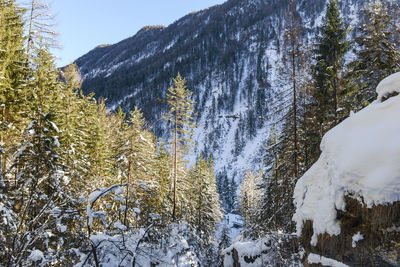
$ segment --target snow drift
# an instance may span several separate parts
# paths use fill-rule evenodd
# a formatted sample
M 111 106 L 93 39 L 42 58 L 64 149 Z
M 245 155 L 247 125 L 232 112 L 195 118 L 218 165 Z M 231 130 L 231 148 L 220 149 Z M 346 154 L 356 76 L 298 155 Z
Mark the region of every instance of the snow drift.
M 383 79 L 377 87 L 378 99 L 362 110 L 348 118 L 326 133 L 321 142 L 321 155 L 317 162 L 299 179 L 295 188 L 294 199 L 296 210 L 293 218 L 297 226 L 297 235 L 301 234 L 304 222 L 310 219 L 313 223 L 313 234 L 310 245 L 316 246 L 318 234 L 327 233 L 331 235 L 339 235 L 341 230 L 337 217 L 337 210 L 346 211 L 344 196 L 348 195 L 359 200 L 364 205 L 370 208 L 375 205 L 391 204 L 400 200 L 400 94 L 400 72 Z

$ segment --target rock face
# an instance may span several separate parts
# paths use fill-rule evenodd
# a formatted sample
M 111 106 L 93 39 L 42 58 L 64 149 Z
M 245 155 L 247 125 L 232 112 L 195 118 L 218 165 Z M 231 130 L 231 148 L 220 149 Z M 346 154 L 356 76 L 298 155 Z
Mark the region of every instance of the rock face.
M 304 261 L 305 265 L 315 261 L 315 254 L 353 266 L 398 266 L 400 262 L 400 141 L 399 133 L 400 123 L 398 115 L 400 111 L 400 72 L 383 79 L 377 88 L 378 99 L 362 110 L 348 118 L 328 132 L 324 137 L 321 144 L 322 153 L 318 161 L 301 177 L 296 185 L 294 196 L 296 208 L 294 219 L 297 224 L 297 231 L 302 245 L 307 252 Z
M 310 243 L 313 232 L 312 221 L 307 221 L 304 225 L 300 241 L 307 253 L 313 253 L 327 257 L 352 266 L 399 266 L 400 262 L 400 201 L 389 205 L 381 205 L 368 208 L 357 200 L 350 197 L 346 197 L 346 211 L 338 213 L 337 219 L 341 226 L 341 233 L 335 237 L 328 234 L 322 234 L 318 235 L 318 241 L 316 246 L 312 246 Z M 317 266 L 310 263 L 306 256 L 303 260 L 305 266 Z M 357 236 L 358 233 L 363 238 L 357 242 L 353 241 L 353 237 Z
M 178 72 L 188 80 L 188 88 L 193 91 L 193 97 L 196 102 L 197 121 L 198 125 L 194 138 L 198 145 L 194 155 L 201 153 L 214 155 L 215 169 L 222 171 L 226 169 L 228 176 L 240 178 L 245 169 L 257 169 L 262 163 L 262 154 L 271 123 L 277 120 L 272 114 L 277 98 L 284 98 L 285 83 L 281 83 L 278 70 L 280 66 L 285 22 L 285 15 L 288 5 L 288 0 L 230 0 L 221 5 L 187 15 L 167 27 L 157 26 L 145 27 L 133 36 L 116 44 L 100 46 L 76 60 L 83 77 L 83 89 L 85 93 L 93 92 L 99 97 L 107 98 L 108 107 L 115 110 L 119 105 L 126 111 L 136 105 L 141 108 L 157 136 L 167 139 L 169 126 L 160 119 L 167 108 L 164 99 L 171 80 Z M 311 1 L 298 1 L 297 6 L 302 23 L 306 28 L 304 39 L 306 43 L 314 37 L 324 11 L 326 0 L 315 0 Z M 342 10 L 349 23 L 357 24 L 357 11 L 368 0 L 341 0 Z

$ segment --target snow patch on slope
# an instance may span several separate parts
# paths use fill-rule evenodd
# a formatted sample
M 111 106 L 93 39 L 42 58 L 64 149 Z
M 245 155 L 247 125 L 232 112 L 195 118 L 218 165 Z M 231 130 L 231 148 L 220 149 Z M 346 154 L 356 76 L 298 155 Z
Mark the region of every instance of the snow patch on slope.
M 375 205 L 389 204 L 400 200 L 400 123 L 398 114 L 400 114 L 400 95 L 390 98 L 384 102 L 376 101 L 357 113 L 348 118 L 325 134 L 321 143 L 321 155 L 317 162 L 313 165 L 297 183 L 294 194 L 294 200 L 296 207 L 296 212 L 293 218 L 297 225 L 297 235 L 301 234 L 303 223 L 307 220 L 313 221 L 314 232 L 311 241 L 312 246 L 317 244 L 317 235 L 325 233 L 332 235 L 340 235 L 340 225 L 336 219 L 338 210 L 346 211 L 344 196 L 349 193 L 355 197 L 362 197 L 363 203 L 369 208 Z M 377 87 L 378 96 L 400 89 L 400 72 L 383 80 Z

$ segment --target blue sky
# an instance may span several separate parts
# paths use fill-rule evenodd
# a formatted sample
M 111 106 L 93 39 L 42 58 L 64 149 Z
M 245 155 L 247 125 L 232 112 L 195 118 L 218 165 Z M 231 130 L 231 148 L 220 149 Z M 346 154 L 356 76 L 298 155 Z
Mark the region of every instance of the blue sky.
M 100 44 L 112 44 L 129 37 L 133 35 L 144 26 L 149 25 L 168 25 L 185 15 L 193 11 L 197 11 L 211 6 L 225 2 L 227 0 L 52 0 L 52 11 L 55 15 L 56 29 L 60 34 L 58 38 L 61 49 L 54 50 L 53 53 L 58 57 L 57 66 L 63 66 L 71 62 Z

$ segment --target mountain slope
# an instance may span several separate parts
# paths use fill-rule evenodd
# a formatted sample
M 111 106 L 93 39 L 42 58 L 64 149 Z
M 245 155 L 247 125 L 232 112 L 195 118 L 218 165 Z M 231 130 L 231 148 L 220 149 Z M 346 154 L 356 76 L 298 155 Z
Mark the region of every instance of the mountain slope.
M 282 99 L 285 89 L 284 82 L 279 77 L 279 69 L 281 62 L 284 26 L 288 0 L 231 0 L 221 5 L 187 15 L 167 27 L 157 26 L 145 27 L 133 36 L 116 44 L 100 46 L 76 60 L 83 77 L 83 89 L 85 93 L 95 92 L 96 96 L 107 98 L 108 107 L 115 110 L 119 105 L 126 111 L 136 105 L 140 107 L 158 137 L 168 138 L 168 125 L 160 119 L 167 108 L 164 99 L 171 80 L 179 71 L 188 81 L 188 87 L 192 90 L 198 114 L 194 138 L 198 146 L 194 151 L 194 156 L 202 152 L 208 155 L 213 153 L 216 172 L 226 171 L 229 176 L 239 180 L 245 169 L 256 169 L 262 165 L 262 155 L 270 127 L 276 119 L 271 109 L 278 97 Z M 297 9 L 306 28 L 304 38 L 306 44 L 316 35 L 316 27 L 320 23 L 327 0 L 298 1 Z M 342 0 L 341 6 L 348 23 L 357 24 L 356 12 L 366 0 Z

